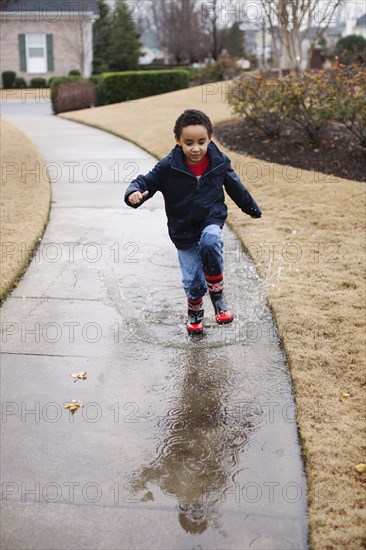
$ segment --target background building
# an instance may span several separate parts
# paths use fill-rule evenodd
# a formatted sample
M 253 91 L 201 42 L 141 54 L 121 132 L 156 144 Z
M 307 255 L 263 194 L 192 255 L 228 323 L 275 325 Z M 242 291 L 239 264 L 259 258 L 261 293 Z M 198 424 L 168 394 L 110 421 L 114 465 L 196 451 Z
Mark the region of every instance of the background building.
M 53 75 L 62 76 L 67 75 L 71 69 L 78 69 L 83 76 L 89 77 L 92 70 L 93 48 L 92 26 L 98 15 L 97 0 L 32 0 L 9 0 L 1 3 L 0 8 L 1 29 L 0 44 L 0 71 L 13 71 L 28 82 L 31 78 L 39 76 L 48 79 Z

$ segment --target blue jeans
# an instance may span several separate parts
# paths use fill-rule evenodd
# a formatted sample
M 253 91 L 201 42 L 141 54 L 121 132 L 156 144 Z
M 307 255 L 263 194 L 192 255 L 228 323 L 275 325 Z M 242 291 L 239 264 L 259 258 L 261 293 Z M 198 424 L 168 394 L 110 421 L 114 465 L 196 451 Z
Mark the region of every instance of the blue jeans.
M 193 246 L 188 249 L 178 249 L 178 257 L 180 266 L 182 273 L 182 282 L 187 298 L 195 300 L 204 296 L 207 291 L 207 287 L 205 274 L 214 276 L 222 274 L 224 265 L 223 256 L 223 248 L 224 244 L 221 238 L 222 229 L 218 225 L 212 224 L 203 229 L 199 240 Z

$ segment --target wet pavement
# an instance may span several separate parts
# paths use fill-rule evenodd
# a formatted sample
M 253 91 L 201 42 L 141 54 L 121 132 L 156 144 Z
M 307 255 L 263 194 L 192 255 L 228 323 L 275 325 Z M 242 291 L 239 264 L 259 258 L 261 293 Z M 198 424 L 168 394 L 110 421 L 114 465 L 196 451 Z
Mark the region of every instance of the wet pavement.
M 293 397 L 286 362 L 266 300 L 267 285 L 275 283 L 276 273 L 261 281 L 252 262 L 245 254 L 236 235 L 224 228 L 226 295 L 236 315 L 233 325 L 216 326 L 209 298 L 205 297 L 206 334 L 188 338 L 184 328 L 186 305 L 176 251 L 168 237 L 162 197 L 157 195 L 137 211 L 124 206 L 122 194 L 134 175 L 149 170 L 157 161 L 134 145 L 109 134 L 52 116 L 49 103 L 3 103 L 2 116 L 28 134 L 44 157 L 52 182 L 52 207 L 50 221 L 38 249 L 23 279 L 2 307 L 2 355 L 1 378 L 2 402 L 2 548 L 52 549 L 307 549 L 306 486 L 298 443 Z M 63 405 L 74 398 L 85 404 L 72 415 Z M 75 381 L 70 375 L 86 370 L 88 379 Z

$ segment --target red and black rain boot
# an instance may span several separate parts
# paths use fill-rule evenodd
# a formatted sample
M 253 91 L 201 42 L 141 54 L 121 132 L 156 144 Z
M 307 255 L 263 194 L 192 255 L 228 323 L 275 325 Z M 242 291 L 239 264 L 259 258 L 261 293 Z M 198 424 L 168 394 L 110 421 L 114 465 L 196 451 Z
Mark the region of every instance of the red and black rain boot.
M 215 293 L 210 292 L 210 296 L 215 312 L 215 319 L 218 324 L 227 324 L 232 322 L 234 317 L 232 311 L 227 304 L 225 299 L 223 295 L 223 291 Z
M 214 307 L 215 313 L 215 319 L 218 324 L 227 324 L 232 322 L 234 317 L 232 311 L 227 304 L 223 294 L 223 274 L 219 274 L 221 275 L 213 276 L 205 275 L 208 287 L 211 300 Z
M 203 304 L 203 298 L 201 298 L 194 300 L 188 298 L 188 319 L 186 323 L 186 327 L 189 334 L 193 335 L 194 334 L 201 334 L 203 331 L 203 319 L 204 315 Z

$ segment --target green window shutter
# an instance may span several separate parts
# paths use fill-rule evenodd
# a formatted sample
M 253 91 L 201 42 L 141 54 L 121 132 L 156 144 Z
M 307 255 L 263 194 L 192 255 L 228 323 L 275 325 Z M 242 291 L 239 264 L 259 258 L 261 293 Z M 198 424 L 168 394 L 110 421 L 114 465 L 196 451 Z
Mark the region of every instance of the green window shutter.
M 53 71 L 54 69 L 53 50 L 53 36 L 52 34 L 48 34 L 46 35 L 47 49 L 47 67 L 48 71 Z
M 18 37 L 19 50 L 20 70 L 25 72 L 26 70 L 27 72 L 26 54 L 25 39 L 25 34 L 19 34 Z

